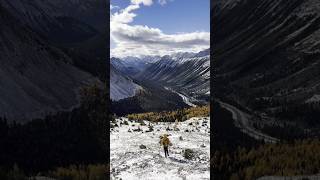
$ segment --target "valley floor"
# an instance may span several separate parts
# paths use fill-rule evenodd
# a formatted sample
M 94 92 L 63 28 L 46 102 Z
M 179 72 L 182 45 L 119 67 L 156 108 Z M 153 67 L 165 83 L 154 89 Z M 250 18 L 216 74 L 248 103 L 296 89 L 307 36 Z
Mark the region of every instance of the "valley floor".
M 234 119 L 235 123 L 235 125 L 241 129 L 241 131 L 257 140 L 263 140 L 264 142 L 271 143 L 276 143 L 280 141 L 279 139 L 272 137 L 257 130 L 250 126 L 249 121 L 249 115 L 245 113 L 233 106 L 229 104 L 222 102 L 220 102 L 221 106 L 226 109 L 232 113 L 232 118 Z
M 117 127 L 112 128 L 110 134 L 110 153 L 111 167 L 110 169 L 111 179 L 136 180 L 134 179 L 154 180 L 159 179 L 163 180 L 170 179 L 185 180 L 190 179 L 210 179 L 210 121 L 209 117 L 192 118 L 184 122 L 179 122 L 178 131 L 171 130 L 167 131 L 167 127 L 173 129 L 175 123 L 151 123 L 154 130 L 150 132 L 146 132 L 149 128 L 149 122 L 145 121 L 146 125 L 142 126 L 138 123 L 129 121 L 125 118 L 116 119 Z M 159 137 L 165 133 L 169 134 L 169 138 L 173 145 L 169 147 L 169 158 L 164 157 L 163 147 L 160 147 L 159 142 Z M 194 153 L 194 158 L 190 160 L 185 158 L 183 155 L 184 149 L 191 149 Z M 142 131 L 130 131 L 137 129 L 139 125 Z M 146 146 L 146 149 L 141 149 L 140 145 Z M 128 125 L 122 124 L 126 121 Z

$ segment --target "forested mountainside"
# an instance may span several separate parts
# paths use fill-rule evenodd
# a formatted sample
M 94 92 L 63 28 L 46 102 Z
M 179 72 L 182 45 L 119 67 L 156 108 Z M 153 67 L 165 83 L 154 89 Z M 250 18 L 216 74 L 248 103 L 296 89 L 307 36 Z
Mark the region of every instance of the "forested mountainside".
M 320 127 L 319 121 L 311 117 L 319 117 L 319 108 L 320 78 L 320 2 L 316 0 L 237 0 L 239 1 L 230 0 L 217 0 L 212 5 L 212 30 L 213 40 L 212 49 L 214 49 L 214 65 L 216 73 L 214 89 L 218 98 L 230 100 L 254 112 L 263 113 L 268 116 L 292 122 L 298 123 L 305 128 L 310 127 Z
M 0 59 L 1 63 L 0 72 L 1 76 L 0 91 L 0 116 L 12 121 L 24 122 L 36 118 L 44 117 L 45 115 L 59 111 L 70 110 L 79 105 L 79 90 L 81 87 L 95 83 L 102 85 L 101 81 L 106 75 L 106 53 L 100 53 L 96 50 L 89 49 L 85 50 L 88 46 L 94 47 L 103 46 L 108 43 L 101 42 L 106 38 L 97 39 L 98 36 L 103 37 L 93 26 L 87 25 L 79 19 L 73 19 L 73 16 L 68 17 L 66 12 L 59 10 L 53 3 L 42 1 L 1 1 L 0 6 L 0 22 L 1 26 L 0 35 L 1 52 Z M 66 33 L 76 34 L 80 37 L 71 38 L 69 42 L 64 42 L 52 41 L 58 36 L 65 39 Z M 97 52 L 96 58 L 88 55 L 93 52 Z M 60 21 L 60 18 L 67 18 L 67 21 Z M 77 22 L 78 24 L 69 23 L 71 21 Z M 57 31 L 53 32 L 52 31 L 54 26 Z M 67 32 L 71 29 L 76 32 Z M 86 67 L 90 60 L 91 65 Z M 60 7 L 65 7 L 61 3 Z
M 55 179 L 60 179 L 80 177 L 87 179 L 86 173 L 90 173 L 90 177 L 94 177 L 107 178 L 106 171 L 97 171 L 100 164 L 108 164 L 108 158 L 106 157 L 109 141 L 106 137 L 105 131 L 109 126 L 108 118 L 111 118 L 106 110 L 108 108 L 108 89 L 102 88 L 95 84 L 95 85 L 83 87 L 80 91 L 80 106 L 69 112 L 62 112 L 39 119 L 34 119 L 31 121 L 23 124 L 19 123 L 13 123 L 4 118 L 0 118 L 0 179 L 16 179 L 17 176 L 21 179 L 28 179 L 35 176 L 53 177 Z

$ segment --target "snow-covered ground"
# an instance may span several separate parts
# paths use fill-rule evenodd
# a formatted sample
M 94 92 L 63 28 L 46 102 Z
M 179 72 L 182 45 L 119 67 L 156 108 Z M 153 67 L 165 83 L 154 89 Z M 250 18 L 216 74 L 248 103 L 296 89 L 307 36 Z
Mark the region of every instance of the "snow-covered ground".
M 111 179 L 134 180 L 142 179 L 145 180 L 179 180 L 210 179 L 210 121 L 209 117 L 200 117 L 196 118 L 192 118 L 184 122 L 179 122 L 177 128 L 180 130 L 174 131 L 175 123 L 150 123 L 153 127 L 154 130 L 150 132 L 145 132 L 149 130 L 149 121 L 144 121 L 146 125 L 141 127 L 141 123 L 131 122 L 126 118 L 115 119 L 118 127 L 111 128 L 110 137 L 111 168 L 110 169 Z M 169 158 L 164 157 L 163 147 L 159 146 L 160 135 L 163 135 L 164 133 L 169 134 L 169 138 L 173 145 L 169 147 Z M 191 149 L 195 154 L 193 159 L 186 159 L 183 155 L 184 149 Z M 145 145 L 147 149 L 141 149 L 139 145 Z M 132 131 L 138 129 L 139 126 L 142 131 Z M 126 121 L 128 125 L 123 124 Z M 173 130 L 167 130 L 168 127 Z

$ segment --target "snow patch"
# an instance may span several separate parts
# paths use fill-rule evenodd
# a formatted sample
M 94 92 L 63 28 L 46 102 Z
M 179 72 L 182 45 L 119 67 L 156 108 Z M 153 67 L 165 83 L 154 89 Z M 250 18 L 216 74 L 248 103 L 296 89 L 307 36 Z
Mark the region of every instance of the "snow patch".
M 130 97 L 132 97 L 136 95 L 140 90 L 143 90 L 143 88 L 137 84 L 133 82 L 133 80 L 117 71 L 115 68 L 111 67 L 110 74 L 110 97 L 111 99 L 116 101 Z

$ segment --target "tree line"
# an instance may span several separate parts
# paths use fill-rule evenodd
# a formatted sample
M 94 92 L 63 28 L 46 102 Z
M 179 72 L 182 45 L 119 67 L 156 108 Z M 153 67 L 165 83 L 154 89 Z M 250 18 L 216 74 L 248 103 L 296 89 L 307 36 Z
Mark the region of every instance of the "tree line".
M 294 139 L 283 141 L 276 144 L 266 144 L 263 142 L 255 140 L 243 133 L 233 125 L 232 114 L 228 111 L 224 109 L 217 103 L 213 103 L 214 114 L 212 127 L 213 127 L 211 142 L 213 151 L 211 154 L 211 170 L 214 175 L 214 179 L 221 180 L 227 179 L 238 180 L 249 180 L 256 179 L 263 176 L 277 175 L 280 176 L 288 176 L 303 175 L 318 174 L 320 171 L 320 153 L 318 153 L 320 149 L 320 141 L 318 137 Z
M 0 172 L 4 177 L 14 170 L 20 169 L 27 177 L 41 172 L 45 172 L 60 167 L 65 167 L 73 164 L 77 165 L 81 164 L 86 165 L 93 164 L 108 164 L 106 156 L 108 147 L 108 139 L 106 135 L 109 125 L 108 121 L 109 117 L 107 110 L 108 104 L 108 94 L 104 87 L 98 87 L 98 85 L 83 88 L 80 92 L 81 96 L 81 106 L 69 112 L 60 112 L 54 115 L 49 115 L 43 119 L 36 119 L 24 124 L 20 124 L 15 122 L 11 123 L 5 118 L 0 118 Z
M 174 111 L 151 112 L 144 113 L 132 114 L 127 115 L 128 120 L 135 120 L 140 121 L 145 120 L 155 122 L 174 122 L 177 120 L 181 122 L 193 117 L 206 117 L 210 116 L 210 109 L 209 105 L 205 105 L 207 106 L 200 106 L 188 108 L 179 109 Z

